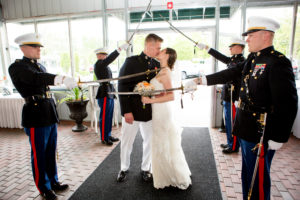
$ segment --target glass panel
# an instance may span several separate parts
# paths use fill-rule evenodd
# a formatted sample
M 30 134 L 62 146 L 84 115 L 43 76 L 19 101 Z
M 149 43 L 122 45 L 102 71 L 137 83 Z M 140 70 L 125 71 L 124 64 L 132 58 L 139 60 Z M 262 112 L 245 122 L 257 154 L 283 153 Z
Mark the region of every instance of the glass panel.
M 108 24 L 114 24 L 114 26 L 108 26 L 108 46 L 111 52 L 117 49 L 118 46 L 125 44 L 125 36 L 126 38 L 125 30 L 125 23 L 123 14 L 114 13 L 114 14 L 108 17 Z M 126 52 L 124 51 L 123 50 L 116 60 L 112 63 L 110 65 L 113 75 L 113 77 L 118 77 L 119 70 L 124 62 L 126 58 Z
M 177 59 L 172 77 L 173 81 L 173 87 L 177 87 L 189 79 L 198 76 L 200 72 L 206 74 L 210 74 L 212 71 L 212 58 L 204 51 L 200 51 L 198 48 L 194 49 L 194 44 L 181 35 L 172 31 L 160 33 L 156 33 L 165 40 L 162 44 L 162 49 L 168 47 L 174 48 L 177 52 Z M 181 109 L 180 104 L 181 95 L 178 94 L 174 102 L 175 108 L 174 114 L 181 126 L 209 126 L 210 120 L 211 87 L 198 87 L 198 90 L 194 94 L 194 101 L 189 94 L 183 96 L 184 109 Z M 212 42 L 212 33 L 208 31 L 182 31 L 196 41 L 205 41 L 205 43 L 211 46 Z M 144 50 L 144 40 L 147 34 L 145 33 L 136 34 L 133 40 L 133 48 L 134 50 L 133 55 L 138 55 Z M 194 110 L 201 110 L 201 112 L 194 112 Z
M 248 8 L 247 11 L 247 16 L 266 16 L 269 18 L 276 20 L 280 25 L 280 29 L 276 31 L 273 43 L 276 50 L 288 56 L 289 52 L 289 46 L 292 27 L 292 22 L 293 8 L 290 6 L 285 6 L 283 7 L 266 7 L 262 8 L 256 7 L 258 8 Z
M 292 62 L 293 69 L 295 76 L 296 80 L 298 80 L 300 79 L 300 75 L 299 71 L 300 71 L 299 67 L 300 61 L 300 6 L 298 6 L 297 20 L 295 36 L 294 46 L 293 55 L 294 53 L 293 58 L 294 58 Z
M 38 32 L 42 35 L 42 44 L 45 46 L 41 50 L 41 62 L 47 69 L 49 73 L 59 74 L 71 76 L 71 66 L 69 46 L 68 31 L 68 24 L 66 20 L 62 21 L 42 22 L 37 23 Z
M 241 17 L 242 19 L 240 6 L 236 5 L 236 6 L 231 8 L 232 12 L 230 18 L 222 18 L 222 7 L 220 11 L 221 16 L 219 24 L 219 46 L 218 51 L 227 56 L 229 57 L 233 56 L 230 53 L 229 46 L 231 42 L 232 37 L 234 37 L 242 39 L 241 32 L 241 22 L 242 24 Z M 218 67 L 217 71 L 219 71 L 227 68 L 227 65 L 223 63 L 218 61 Z M 247 57 L 247 52 L 245 52 L 243 56 Z
M 95 49 L 99 48 L 103 45 L 102 18 L 98 17 L 93 18 L 88 18 L 72 20 L 71 22 L 72 36 L 72 44 L 75 63 L 75 78 L 79 77 L 83 80 L 94 80 L 94 75 L 93 71 L 94 67 L 94 63 L 96 62 L 96 57 L 94 51 Z
M 13 62 L 17 59 L 21 59 L 23 56 L 23 54 L 19 47 L 19 45 L 14 42 L 15 38 L 19 36 L 27 33 L 31 33 L 35 32 L 34 29 L 34 24 L 32 23 L 25 23 L 27 24 L 21 23 L 7 23 L 7 31 L 9 47 L 10 52 L 11 62 Z

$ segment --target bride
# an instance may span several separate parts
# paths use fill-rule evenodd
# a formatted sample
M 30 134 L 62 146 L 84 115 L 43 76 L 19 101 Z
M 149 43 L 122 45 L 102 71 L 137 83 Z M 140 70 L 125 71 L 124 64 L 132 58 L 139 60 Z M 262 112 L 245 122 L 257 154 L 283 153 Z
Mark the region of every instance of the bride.
M 185 156 L 181 146 L 181 128 L 177 127 L 173 119 L 171 100 L 172 102 L 174 99 L 174 92 L 168 92 L 163 94 L 157 95 L 151 98 L 147 97 L 142 97 L 142 102 L 146 104 L 152 104 L 152 125 L 153 129 L 152 144 L 152 167 L 154 187 L 158 189 L 170 186 L 177 187 L 184 190 L 188 188 L 191 183 L 191 173 L 185 158 Z M 154 85 L 156 90 L 167 89 L 172 88 L 171 72 L 177 57 L 176 51 L 170 48 L 166 48 L 160 52 L 157 58 L 160 61 L 161 71 L 149 82 Z

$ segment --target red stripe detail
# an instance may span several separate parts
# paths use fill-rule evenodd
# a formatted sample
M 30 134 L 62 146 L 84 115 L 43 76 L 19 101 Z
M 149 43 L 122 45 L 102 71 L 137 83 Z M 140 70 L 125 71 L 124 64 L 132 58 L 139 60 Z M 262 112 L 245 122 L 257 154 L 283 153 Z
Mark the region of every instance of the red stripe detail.
M 34 167 L 35 175 L 35 182 L 36 186 L 40 193 L 41 193 L 41 192 L 38 185 L 39 179 L 39 173 L 37 161 L 37 157 L 35 143 L 35 130 L 34 128 L 30 128 L 30 133 L 31 143 L 33 154 Z
M 102 123 L 102 140 L 104 140 L 105 126 L 105 117 L 106 105 L 107 97 L 104 97 L 103 108 Z
M 263 188 L 264 182 L 264 146 L 262 146 L 259 160 L 259 198 L 260 200 L 264 200 L 264 186 Z
M 232 128 L 233 130 L 234 121 L 236 113 L 236 109 L 234 103 L 232 103 L 232 114 L 233 120 L 232 118 L 233 125 L 232 123 Z M 232 150 L 235 151 L 236 149 L 237 137 L 235 136 L 233 136 L 233 143 Z
M 233 102 L 232 105 L 232 113 L 233 111 L 232 116 L 233 119 L 231 120 L 234 122 L 235 117 L 236 113 L 236 108 Z
M 232 150 L 235 151 L 236 149 L 236 140 L 237 140 L 236 136 L 233 136 L 233 143 Z

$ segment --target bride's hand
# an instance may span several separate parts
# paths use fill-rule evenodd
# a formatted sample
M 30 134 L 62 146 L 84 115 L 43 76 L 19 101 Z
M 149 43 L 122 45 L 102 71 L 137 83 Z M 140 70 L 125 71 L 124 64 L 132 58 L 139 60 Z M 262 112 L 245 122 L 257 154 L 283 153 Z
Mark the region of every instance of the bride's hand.
M 151 98 L 143 96 L 142 97 L 141 99 L 144 104 L 148 104 L 152 103 L 151 100 Z

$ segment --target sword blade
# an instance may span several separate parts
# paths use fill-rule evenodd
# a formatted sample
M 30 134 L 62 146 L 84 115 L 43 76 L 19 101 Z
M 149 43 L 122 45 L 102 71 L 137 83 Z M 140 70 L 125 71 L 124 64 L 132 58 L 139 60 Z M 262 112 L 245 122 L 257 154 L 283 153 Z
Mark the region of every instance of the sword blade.
M 160 90 L 156 90 L 144 92 L 134 92 L 136 91 L 130 92 L 108 92 L 108 94 L 123 95 L 137 95 L 146 96 L 150 96 L 154 94 L 164 93 L 172 91 L 181 90 L 185 89 L 183 87 L 183 86 L 180 87 L 172 88 Z
M 160 71 L 160 69 L 152 69 L 154 70 L 150 70 L 143 72 L 137 73 L 123 76 L 114 78 L 110 78 L 98 80 L 92 81 L 79 81 L 78 84 L 82 84 L 95 83 L 100 83 L 113 81 L 118 80 L 128 79 L 131 78 L 136 77 L 147 74 L 154 73 L 155 71 L 155 73 Z
M 139 22 L 134 32 L 128 40 L 127 43 L 131 44 L 130 43 L 133 37 L 137 32 L 140 25 L 146 16 L 149 11 L 150 11 L 151 5 L 152 0 L 150 0 L 150 1 L 145 11 L 142 16 L 142 17 Z
M 188 36 L 181 31 L 177 28 L 168 20 L 160 14 L 160 15 L 164 20 L 165 21 L 170 25 L 170 28 L 174 31 L 179 33 L 188 39 L 196 45 L 198 44 L 198 43 Z

